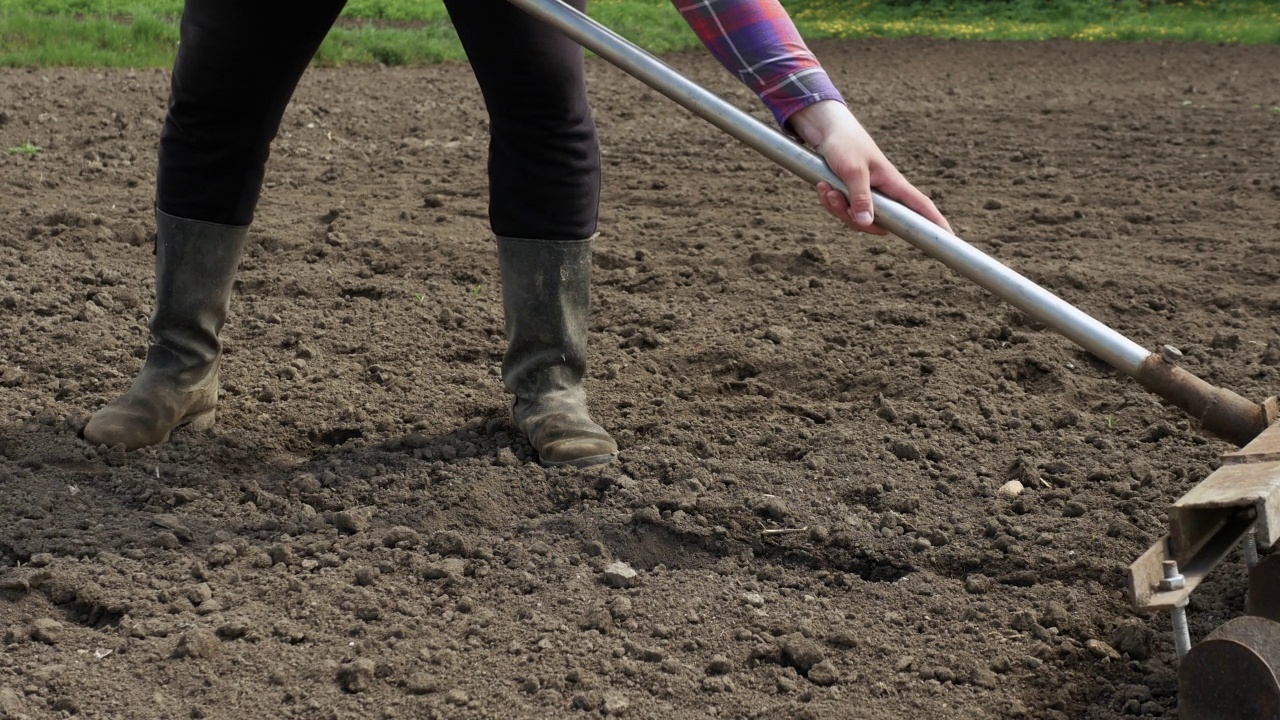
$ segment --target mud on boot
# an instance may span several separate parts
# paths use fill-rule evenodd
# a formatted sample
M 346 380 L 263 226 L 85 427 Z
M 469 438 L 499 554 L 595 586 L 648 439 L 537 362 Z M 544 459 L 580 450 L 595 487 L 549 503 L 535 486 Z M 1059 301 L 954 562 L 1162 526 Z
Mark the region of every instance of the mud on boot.
M 503 383 L 515 396 L 512 411 L 514 425 L 528 438 L 544 466 L 588 467 L 615 460 L 618 450 L 614 439 L 590 418 L 582 384 L 586 369 L 587 330 L 589 317 L 591 252 L 589 239 L 572 241 L 534 240 L 498 237 L 497 245 L 502 282 L 507 346 L 502 368 Z
M 221 346 L 218 335 L 228 315 L 233 281 L 247 234 L 247 227 L 222 225 L 173 217 L 157 210 L 156 271 L 156 306 L 150 322 L 151 342 L 144 366 L 128 391 L 94 414 L 82 432 L 86 440 L 96 445 L 121 446 L 131 450 L 164 442 L 176 426 L 189 425 L 202 430 L 213 425 L 218 392 Z

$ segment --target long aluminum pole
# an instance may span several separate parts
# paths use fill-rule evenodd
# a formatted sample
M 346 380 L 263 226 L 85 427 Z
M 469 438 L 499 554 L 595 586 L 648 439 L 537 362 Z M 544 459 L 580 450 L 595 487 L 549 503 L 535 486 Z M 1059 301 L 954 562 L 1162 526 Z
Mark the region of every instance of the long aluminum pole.
M 876 223 L 1130 376 L 1137 378 L 1150 352 L 898 202 L 876 193 L 874 199 Z M 559 0 L 508 0 L 551 26 L 813 185 L 824 181 L 848 194 L 846 185 L 832 172 L 821 157 L 701 87 L 656 58 Z

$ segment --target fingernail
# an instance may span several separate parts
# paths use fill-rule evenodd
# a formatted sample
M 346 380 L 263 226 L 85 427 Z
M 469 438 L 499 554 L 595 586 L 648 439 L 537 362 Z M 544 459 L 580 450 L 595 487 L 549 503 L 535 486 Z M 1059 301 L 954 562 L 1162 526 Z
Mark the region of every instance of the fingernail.
M 856 212 L 855 220 L 858 224 L 864 226 L 872 224 L 874 219 L 872 213 L 865 211 Z

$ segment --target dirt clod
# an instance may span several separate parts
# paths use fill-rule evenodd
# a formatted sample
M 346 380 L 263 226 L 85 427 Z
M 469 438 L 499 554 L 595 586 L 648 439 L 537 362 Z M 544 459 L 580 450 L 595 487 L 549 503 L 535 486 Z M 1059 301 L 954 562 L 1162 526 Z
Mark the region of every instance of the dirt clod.
M 593 609 L 585 614 L 579 624 L 582 629 L 587 630 L 595 630 L 603 634 L 608 632 L 614 627 L 614 619 L 608 611 L 603 609 Z
M 990 578 L 981 574 L 975 574 L 967 577 L 964 582 L 964 587 L 967 593 L 978 595 L 989 593 L 994 589 L 995 585 L 994 581 Z
M 915 461 L 921 459 L 922 454 L 919 448 L 915 445 L 909 442 L 903 441 L 895 441 L 891 444 L 890 449 L 894 456 L 901 460 Z
M 616 561 L 606 566 L 602 572 L 602 581 L 611 588 L 631 588 L 639 583 L 639 574 L 628 564 L 620 561 Z
M 837 684 L 839 681 L 839 674 L 834 664 L 827 660 L 823 660 L 815 664 L 807 671 L 806 675 L 810 681 L 821 686 L 828 686 Z
M 361 567 L 356 570 L 354 578 L 355 584 L 364 587 L 368 587 L 376 585 L 381 574 L 379 569 L 375 567 Z
M 1144 623 L 1136 619 L 1127 619 L 1117 625 L 1112 634 L 1112 643 L 1116 651 L 1126 655 L 1135 660 L 1145 660 L 1151 657 L 1156 636 L 1153 630 Z
M 171 655 L 176 658 L 206 659 L 218 656 L 222 649 L 220 640 L 215 634 L 206 629 L 198 628 L 187 631 L 180 636 L 177 644 Z
M 358 658 L 350 662 L 340 665 L 337 670 L 336 679 L 339 685 L 346 693 L 360 693 L 369 690 L 374 685 L 376 665 L 373 660 L 366 658 Z
M 30 628 L 30 639 L 40 642 L 51 645 L 57 644 L 62 638 L 64 633 L 64 625 L 59 621 L 49 618 L 40 618 L 33 621 Z
M 1121 660 L 1121 655 L 1115 649 L 1105 642 L 1097 639 L 1091 639 L 1085 642 L 1086 649 L 1096 658 L 1110 660 Z
M 631 706 L 631 702 L 625 695 L 620 692 L 614 691 L 605 691 L 603 695 L 601 706 L 601 710 L 608 716 L 622 716 L 628 711 Z
M 802 673 L 807 673 L 816 665 L 824 661 L 825 656 L 820 644 L 816 641 L 797 633 L 793 633 L 781 639 L 780 645 L 783 661 L 793 666 Z
M 392 548 L 413 549 L 417 547 L 421 544 L 421 538 L 418 532 L 410 528 L 403 526 L 395 526 L 389 530 L 383 535 L 382 542 L 385 547 Z
M 622 621 L 626 620 L 632 616 L 634 608 L 631 599 L 625 596 L 620 595 L 610 599 L 608 605 L 608 610 L 610 614 L 615 621 Z
M 211 599 L 213 594 L 212 590 L 208 583 L 201 583 L 187 590 L 186 596 L 192 604 L 197 606 Z
M 465 575 L 466 569 L 466 562 L 459 558 L 446 558 L 438 562 L 427 565 L 423 574 L 427 579 L 437 580 L 442 579 L 460 579 Z
M 711 657 L 707 667 L 707 673 L 714 675 L 723 675 L 732 672 L 733 668 L 733 663 L 724 655 L 718 654 Z
M 355 534 L 363 532 L 369 528 L 372 512 L 371 508 L 355 508 L 341 511 L 333 514 L 332 523 L 339 531 L 349 534 Z
M 17 718 L 23 716 L 23 705 L 22 700 L 17 691 L 7 686 L 0 686 L 0 716 Z
M 405 684 L 405 690 L 411 694 L 418 695 L 425 695 L 439 692 L 440 688 L 439 681 L 435 676 L 428 672 L 424 671 L 416 673 L 409 677 Z

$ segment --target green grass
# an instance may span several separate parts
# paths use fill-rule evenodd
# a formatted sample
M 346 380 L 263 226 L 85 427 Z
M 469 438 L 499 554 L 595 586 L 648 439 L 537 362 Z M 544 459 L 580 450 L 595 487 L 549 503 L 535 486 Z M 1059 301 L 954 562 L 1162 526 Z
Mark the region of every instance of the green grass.
M 1144 0 L 783 0 L 806 38 L 923 36 L 975 39 L 1043 39 L 1054 38 L 1131 40 L 1158 39 L 1234 43 L 1280 43 L 1280 4 L 1272 0 L 1186 0 L 1182 2 Z M 175 19 L 181 12 L 182 0 L 0 0 L 0 66 L 169 66 L 178 41 Z M 344 13 L 346 20 L 329 34 L 316 59 L 319 64 L 336 65 L 379 62 L 392 65 L 426 63 L 464 57 L 440 0 L 350 0 Z M 591 15 L 651 51 L 664 52 L 696 47 L 699 43 L 666 0 L 591 0 Z
M 785 3 L 807 37 L 880 37 L 925 36 L 960 39 L 1033 40 L 1060 38 L 1083 40 L 1171 40 L 1239 44 L 1280 44 L 1280 5 L 1272 0 L 809 0 L 789 0 Z
M 35 155 L 43 152 L 43 148 L 30 142 L 26 142 L 20 145 L 7 148 L 7 153 L 11 155 Z
M 13 14 L 0 16 L 0 66 L 17 67 L 40 66 L 106 66 L 162 67 L 172 63 L 177 41 L 177 29 L 173 24 L 151 15 L 138 14 L 125 23 L 94 17 L 79 20 L 58 16 Z
M 176 20 L 181 11 L 181 0 L 0 0 L 0 66 L 164 67 L 170 65 L 178 43 Z M 322 65 L 381 63 L 391 65 L 430 63 L 465 57 L 441 0 L 351 0 L 344 11 L 345 20 L 328 35 L 315 60 Z M 666 0 L 597 0 L 591 14 L 626 37 L 657 53 L 697 46 L 697 39 Z M 410 27 L 395 27 L 408 22 Z

